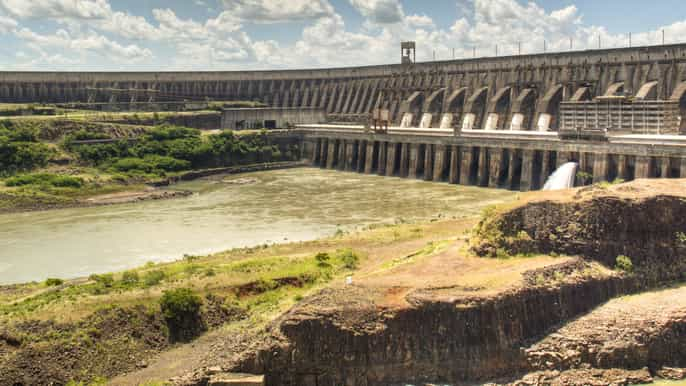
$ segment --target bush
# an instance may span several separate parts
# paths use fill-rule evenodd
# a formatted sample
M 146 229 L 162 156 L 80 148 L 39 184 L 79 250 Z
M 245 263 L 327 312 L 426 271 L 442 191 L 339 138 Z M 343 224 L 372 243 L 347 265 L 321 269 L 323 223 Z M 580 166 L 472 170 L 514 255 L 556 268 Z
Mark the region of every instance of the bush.
M 338 258 L 342 261 L 345 268 L 350 269 L 356 269 L 358 266 L 359 258 L 351 249 L 345 249 L 338 251 Z
M 45 285 L 48 286 L 59 286 L 63 284 L 63 280 L 58 278 L 49 278 L 45 281 Z
M 114 284 L 115 283 L 113 274 L 104 274 L 100 275 L 96 274 L 89 275 L 89 279 L 107 288 L 111 288 Z
M 143 278 L 143 281 L 146 286 L 153 286 L 159 284 L 166 277 L 166 273 L 164 271 L 160 270 L 154 270 L 145 274 Z
M 316 261 L 317 261 L 319 266 L 322 267 L 329 267 L 330 263 L 329 262 L 330 258 L 329 254 L 324 252 L 319 252 L 315 257 Z
M 136 271 L 127 271 L 122 274 L 122 276 L 121 280 L 122 284 L 129 286 L 136 285 L 139 281 L 140 280 L 139 275 Z
M 618 257 L 617 255 L 615 269 L 625 272 L 629 273 L 633 272 L 634 268 L 631 258 L 627 256 L 623 255 L 619 255 Z
M 82 178 L 65 175 L 59 175 L 47 173 L 38 173 L 36 174 L 29 174 L 12 177 L 7 179 L 4 183 L 8 186 L 19 186 L 34 185 L 43 186 L 62 187 L 79 188 L 83 186 L 84 182 Z
M 188 288 L 180 288 L 166 291 L 165 290 L 159 302 L 161 311 L 167 323 L 172 340 L 185 340 L 194 336 L 202 327 L 200 316 L 200 311 L 202 304 L 201 298 Z

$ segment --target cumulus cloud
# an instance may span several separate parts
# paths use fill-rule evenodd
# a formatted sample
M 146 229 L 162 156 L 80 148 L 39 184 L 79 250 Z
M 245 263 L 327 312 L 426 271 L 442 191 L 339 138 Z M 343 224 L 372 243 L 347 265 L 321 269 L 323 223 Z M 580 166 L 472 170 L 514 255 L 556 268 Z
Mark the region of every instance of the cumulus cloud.
M 123 45 L 96 33 L 92 33 L 81 36 L 73 36 L 67 31 L 63 29 L 57 30 L 55 34 L 49 35 L 39 34 L 26 28 L 16 31 L 16 35 L 23 40 L 32 48 L 41 54 L 47 56 L 49 52 L 56 49 L 70 52 L 83 54 L 94 53 L 103 57 L 119 61 L 143 61 L 153 56 L 151 50 L 134 45 Z
M 349 0 L 352 6 L 356 8 L 365 18 L 373 22 L 381 24 L 388 24 L 401 22 L 404 16 L 404 14 L 402 6 L 398 0 Z
M 107 0 L 0 0 L 0 7 L 11 15 L 21 18 L 62 18 L 85 19 L 94 19 L 105 18 L 111 14 L 111 9 Z
M 285 22 L 309 20 L 315 19 L 332 15 L 335 10 L 327 0 L 223 0 L 224 8 L 234 16 L 247 22 L 262 23 Z
M 0 34 L 4 34 L 8 33 L 16 28 L 18 25 L 17 21 L 9 17 L 2 15 L 0 15 Z

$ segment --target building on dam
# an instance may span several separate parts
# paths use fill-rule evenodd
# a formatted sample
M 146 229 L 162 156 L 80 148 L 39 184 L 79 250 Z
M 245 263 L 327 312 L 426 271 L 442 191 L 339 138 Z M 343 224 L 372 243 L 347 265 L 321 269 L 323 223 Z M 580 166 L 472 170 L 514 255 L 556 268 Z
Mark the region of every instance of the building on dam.
M 686 44 L 541 54 L 416 63 L 403 45 L 403 63 L 392 65 L 302 70 L 214 72 L 0 72 L 0 102 L 89 103 L 198 101 L 207 99 L 260 101 L 270 106 L 269 113 L 305 114 L 314 111 L 319 114 L 291 132 L 303 141 L 303 156 L 320 167 L 463 184 L 525 190 L 538 189 L 558 166 L 570 161 L 579 163 L 578 184 L 620 179 L 686 177 L 686 85 Z M 383 110 L 389 119 L 390 129 L 382 132 L 368 128 L 373 110 Z M 279 117 L 269 117 L 269 122 L 279 122 Z

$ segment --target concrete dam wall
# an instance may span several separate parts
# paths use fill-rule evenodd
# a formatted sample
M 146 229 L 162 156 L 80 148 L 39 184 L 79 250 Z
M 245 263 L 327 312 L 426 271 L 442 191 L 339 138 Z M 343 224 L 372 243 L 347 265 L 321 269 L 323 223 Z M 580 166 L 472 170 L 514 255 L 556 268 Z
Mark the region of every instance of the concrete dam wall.
M 558 128 L 560 104 L 565 101 L 588 102 L 598 96 L 630 95 L 641 101 L 672 101 L 683 106 L 682 100 L 686 90 L 686 45 L 663 46 L 557 53 L 408 64 L 307 70 L 224 72 L 0 72 L 0 102 L 120 102 L 189 100 L 211 98 L 217 100 L 259 100 L 273 107 L 314 107 L 324 109 L 333 121 L 362 122 L 375 107 L 389 109 L 392 122 L 400 122 L 408 112 L 409 126 L 419 125 L 422 118 L 427 119 L 426 126 L 436 127 L 445 113 L 453 115 L 448 126 L 459 127 L 464 123 L 464 116 L 470 113 L 469 126 L 475 128 L 485 127 L 487 123 L 496 129 L 507 128 L 513 122 L 521 129 L 535 129 L 540 125 L 553 130 Z

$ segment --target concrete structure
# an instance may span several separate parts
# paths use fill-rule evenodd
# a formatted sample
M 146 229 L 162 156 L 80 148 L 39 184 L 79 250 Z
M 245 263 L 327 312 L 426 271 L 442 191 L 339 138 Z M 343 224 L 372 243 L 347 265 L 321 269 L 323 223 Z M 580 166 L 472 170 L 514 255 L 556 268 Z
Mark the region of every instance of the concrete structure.
M 578 161 L 581 170 L 595 181 L 649 177 L 686 177 L 686 137 L 679 136 L 686 128 L 686 44 L 571 52 L 421 63 L 309 70 L 228 72 L 70 73 L 0 72 L 0 102 L 114 102 L 206 100 L 257 100 L 276 108 L 315 108 L 326 113 L 327 124 L 300 127 L 306 157 L 322 167 L 465 184 L 527 190 L 539 188 L 556 167 L 568 161 Z M 358 124 L 367 123 L 374 109 L 388 110 L 390 122 L 403 128 L 391 127 L 388 133 L 371 133 Z M 237 122 L 227 114 L 226 121 Z
M 224 129 L 258 129 L 265 128 L 270 129 L 283 128 L 287 128 L 296 124 L 322 123 L 326 122 L 326 115 L 323 109 L 315 108 L 232 108 L 223 110 L 221 127 Z
M 669 101 L 678 104 L 681 116 L 686 107 L 686 45 L 661 46 L 556 53 L 422 63 L 311 70 L 225 72 L 131 72 L 109 73 L 45 72 L 0 72 L 0 102 L 92 102 L 194 100 L 258 100 L 274 107 L 317 107 L 325 110 L 332 122 L 364 122 L 375 107 L 389 109 L 391 121 L 398 124 L 406 113 L 412 114 L 410 127 L 417 127 L 424 117 L 427 127 L 449 126 L 454 128 L 536 130 L 556 130 L 559 126 L 560 102 L 590 101 L 599 96 L 623 94 L 645 101 Z
M 577 177 L 577 185 L 618 179 L 631 180 L 637 178 L 686 178 L 686 136 L 668 135 L 637 135 L 631 134 L 610 136 L 606 141 L 569 140 L 560 137 L 557 133 L 516 131 L 492 132 L 481 130 L 464 131 L 455 136 L 451 129 L 431 129 L 391 127 L 387 133 L 373 133 L 361 126 L 345 125 L 300 125 L 296 131 L 302 138 L 304 155 L 315 165 L 322 167 L 450 183 L 527 191 L 541 188 L 557 167 L 569 161 L 578 162 L 580 170 L 591 177 L 586 180 Z M 336 151 L 322 152 L 325 148 L 339 148 L 343 143 L 346 147 L 345 153 Z M 356 169 L 342 168 L 342 164 L 358 165 Z

